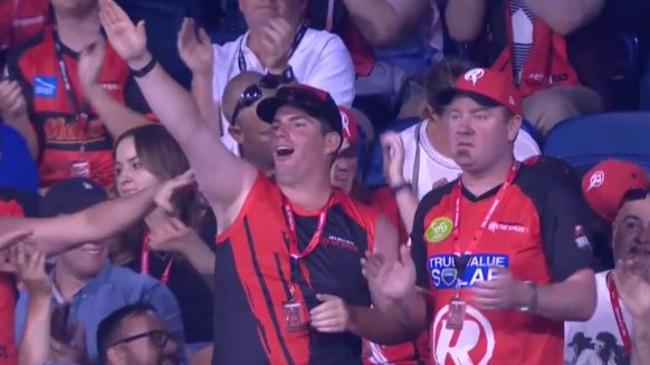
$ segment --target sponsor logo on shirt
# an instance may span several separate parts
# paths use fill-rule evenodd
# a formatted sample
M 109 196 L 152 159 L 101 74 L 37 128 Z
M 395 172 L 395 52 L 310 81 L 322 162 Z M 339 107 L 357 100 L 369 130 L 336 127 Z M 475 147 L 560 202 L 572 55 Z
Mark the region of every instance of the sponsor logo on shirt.
M 34 95 L 35 97 L 50 98 L 56 97 L 57 93 L 58 78 L 55 76 L 37 76 L 33 78 Z
M 446 328 L 447 322 L 449 315 L 449 304 L 439 310 L 432 324 L 431 333 L 433 356 L 436 364 L 445 364 L 452 363 L 456 365 L 488 365 L 493 356 L 496 343 L 493 327 L 488 320 L 480 311 L 468 304 L 466 308 L 466 313 L 463 328 L 458 331 Z
M 427 229 L 425 233 L 425 237 L 428 242 L 433 243 L 438 243 L 446 239 L 451 233 L 453 229 L 453 224 L 452 220 L 446 217 L 439 217 L 434 219 L 430 225 Z
M 332 235 L 322 238 L 321 243 L 328 246 L 331 246 L 357 252 L 359 251 L 357 245 L 353 241 L 343 238 Z
M 493 233 L 496 233 L 497 231 L 504 232 L 510 232 L 523 234 L 527 234 L 529 231 L 528 227 L 521 224 L 515 223 L 509 223 L 492 221 L 488 225 L 488 230 Z
M 20 27 L 25 27 L 34 25 L 38 25 L 43 24 L 45 20 L 43 15 L 38 15 L 36 16 L 20 18 L 17 18 L 13 20 L 13 26 L 17 28 Z
M 458 283 L 461 288 L 473 287 L 476 282 L 492 280 L 494 273 L 494 269 L 498 267 L 505 268 L 509 268 L 509 258 L 507 255 L 491 254 L 482 254 L 472 255 L 468 262 L 466 269 L 458 280 L 457 275 L 458 271 L 454 263 L 454 255 L 449 255 L 431 256 L 428 261 L 428 267 L 432 281 L 436 288 L 441 289 L 455 289 Z

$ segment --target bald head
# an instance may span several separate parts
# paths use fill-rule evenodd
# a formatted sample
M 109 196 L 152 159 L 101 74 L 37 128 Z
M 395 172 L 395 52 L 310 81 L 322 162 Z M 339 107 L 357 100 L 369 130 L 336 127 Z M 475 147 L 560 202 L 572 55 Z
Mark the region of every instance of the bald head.
M 255 72 L 246 71 L 240 74 L 228 82 L 224 91 L 222 98 L 222 104 L 223 112 L 225 116 L 231 124 L 234 124 L 233 117 L 234 111 L 242 93 L 250 86 L 258 83 L 263 77 L 263 75 Z

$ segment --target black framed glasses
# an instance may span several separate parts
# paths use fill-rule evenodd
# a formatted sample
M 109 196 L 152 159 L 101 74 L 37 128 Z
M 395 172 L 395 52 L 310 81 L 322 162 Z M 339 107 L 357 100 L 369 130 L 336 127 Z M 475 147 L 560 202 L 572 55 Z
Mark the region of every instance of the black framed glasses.
M 241 93 L 233 112 L 232 117 L 230 121 L 231 124 L 235 124 L 236 119 L 243 109 L 251 106 L 263 97 L 263 92 L 258 84 L 253 84 L 248 87 Z
M 164 349 L 169 340 L 175 341 L 173 335 L 163 330 L 154 330 L 138 334 L 119 340 L 115 342 L 108 347 L 113 347 L 122 344 L 127 343 L 143 338 L 148 338 L 154 346 L 160 349 Z

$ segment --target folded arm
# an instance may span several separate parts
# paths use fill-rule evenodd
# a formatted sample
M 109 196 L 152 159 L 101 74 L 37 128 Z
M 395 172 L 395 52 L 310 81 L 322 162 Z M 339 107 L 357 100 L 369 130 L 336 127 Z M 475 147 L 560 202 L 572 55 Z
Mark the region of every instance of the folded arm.
M 375 47 L 390 46 L 395 44 L 401 41 L 420 26 L 422 21 L 428 13 L 430 6 L 429 2 L 424 0 L 344 0 L 345 5 L 351 15 L 352 19 L 367 40 Z
M 601 13 L 605 4 L 605 0 L 525 0 L 526 5 L 531 9 L 534 14 L 550 26 L 555 32 L 566 35 L 588 24 Z

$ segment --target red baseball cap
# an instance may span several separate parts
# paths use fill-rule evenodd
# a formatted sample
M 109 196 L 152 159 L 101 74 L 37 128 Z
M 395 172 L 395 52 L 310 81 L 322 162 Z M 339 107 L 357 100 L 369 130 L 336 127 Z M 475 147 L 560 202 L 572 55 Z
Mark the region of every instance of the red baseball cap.
M 506 108 L 514 114 L 521 115 L 521 99 L 518 91 L 507 76 L 500 72 L 483 68 L 475 68 L 468 71 L 457 79 L 453 86 L 440 92 L 437 97 L 438 101 L 441 105 L 447 105 L 456 95 L 465 93 L 476 95 L 486 98 L 493 102 Z
M 639 166 L 633 163 L 614 159 L 608 159 L 596 165 L 585 174 L 582 180 L 582 190 L 586 200 L 594 211 L 603 218 L 613 223 L 618 211 L 622 200 L 626 192 L 633 189 L 645 189 L 650 187 L 650 181 L 646 172 Z

